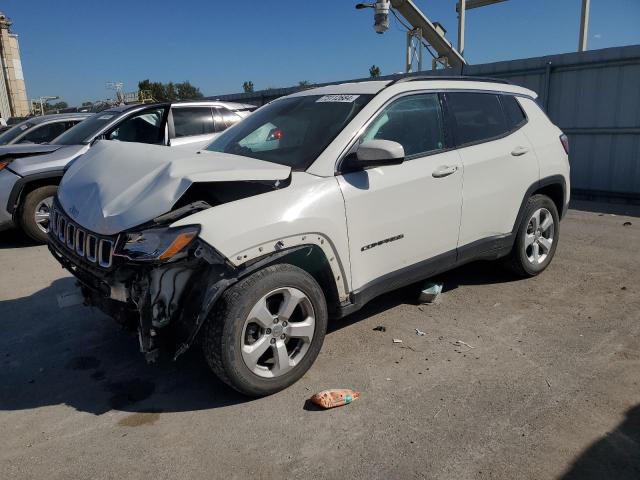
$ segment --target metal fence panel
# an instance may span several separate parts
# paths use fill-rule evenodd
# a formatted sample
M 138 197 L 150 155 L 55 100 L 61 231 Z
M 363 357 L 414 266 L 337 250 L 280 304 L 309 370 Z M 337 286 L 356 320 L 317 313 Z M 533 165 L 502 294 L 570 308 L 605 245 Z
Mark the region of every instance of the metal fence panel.
M 571 149 L 570 159 L 574 194 L 629 201 L 640 202 L 640 45 L 636 45 L 583 52 L 466 66 L 462 74 L 503 78 L 537 92 L 541 103 L 553 121 L 569 136 Z M 277 98 L 310 87 L 293 87 L 219 96 L 214 98 L 262 105 Z M 380 79 L 394 79 L 405 75 L 390 75 Z M 451 74 L 451 71 L 440 71 L 435 74 Z M 347 81 L 363 81 L 368 79 L 344 80 Z M 420 72 L 427 75 L 433 72 Z

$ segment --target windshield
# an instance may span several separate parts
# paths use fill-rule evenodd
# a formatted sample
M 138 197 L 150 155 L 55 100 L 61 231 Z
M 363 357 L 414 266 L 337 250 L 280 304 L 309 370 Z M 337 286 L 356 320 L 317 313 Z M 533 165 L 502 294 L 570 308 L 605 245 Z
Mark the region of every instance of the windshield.
M 23 122 L 11 128 L 0 135 L 0 145 L 6 145 L 8 144 L 21 134 L 33 126 L 33 123 L 27 122 Z
M 90 143 L 97 134 L 119 114 L 118 112 L 109 111 L 105 111 L 96 114 L 79 123 L 65 132 L 50 143 L 56 145 L 69 145 L 86 144 Z
M 227 153 L 245 156 L 289 166 L 296 170 L 306 170 L 345 126 L 371 99 L 374 95 L 311 95 L 286 98 L 276 101 L 255 112 L 233 128 L 224 132 L 206 148 L 210 151 Z

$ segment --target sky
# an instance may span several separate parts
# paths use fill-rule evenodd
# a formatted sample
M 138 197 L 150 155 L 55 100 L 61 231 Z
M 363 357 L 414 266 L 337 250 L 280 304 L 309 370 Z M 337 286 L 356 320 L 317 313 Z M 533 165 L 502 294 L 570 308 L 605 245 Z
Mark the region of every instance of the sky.
M 54 0 L 0 0 L 0 10 L 13 21 L 12 31 L 19 35 L 23 67 L 29 98 L 56 94 L 71 105 L 114 96 L 105 86 L 108 81 L 123 81 L 125 91 L 135 91 L 139 80 L 147 78 L 156 81 L 190 81 L 207 96 L 240 92 L 244 81 L 252 81 L 257 89 L 292 86 L 303 80 L 317 83 L 366 77 L 371 64 L 379 65 L 382 75 L 403 71 L 404 65 L 405 33 L 393 18 L 388 32 L 380 36 L 373 31 L 373 10 L 354 10 L 355 0 L 237 0 L 226 2 L 219 0 Z M 467 11 L 465 55 L 469 63 L 481 63 L 569 52 L 577 50 L 581 0 L 509 0 L 503 3 Z M 591 18 L 589 30 L 589 49 L 595 49 L 640 43 L 640 0 L 591 0 Z M 456 0 L 414 0 L 430 19 L 442 23 L 448 31 L 447 36 L 455 45 L 457 40 Z M 425 65 L 430 65 L 430 58 L 425 57 Z

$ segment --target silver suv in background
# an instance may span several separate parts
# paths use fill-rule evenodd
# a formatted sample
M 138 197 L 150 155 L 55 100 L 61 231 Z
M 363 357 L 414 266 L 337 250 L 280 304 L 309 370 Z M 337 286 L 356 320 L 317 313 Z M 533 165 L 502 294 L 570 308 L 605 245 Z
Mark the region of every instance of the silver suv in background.
M 9 128 L 0 134 L 0 146 L 28 143 L 31 144 L 40 144 L 50 142 L 71 128 L 92 115 L 91 113 L 81 113 L 76 112 L 72 113 L 56 114 L 33 117 L 23 121 L 14 126 Z
M 194 151 L 207 144 L 221 132 L 251 113 L 256 107 L 252 105 L 213 101 L 200 101 L 118 106 L 95 114 L 80 124 L 70 129 L 46 145 L 13 145 L 0 148 L 0 231 L 17 225 L 33 239 L 42 243 L 46 242 L 50 208 L 59 183 L 68 164 L 89 150 L 96 140 L 110 140 L 170 146 L 188 146 Z

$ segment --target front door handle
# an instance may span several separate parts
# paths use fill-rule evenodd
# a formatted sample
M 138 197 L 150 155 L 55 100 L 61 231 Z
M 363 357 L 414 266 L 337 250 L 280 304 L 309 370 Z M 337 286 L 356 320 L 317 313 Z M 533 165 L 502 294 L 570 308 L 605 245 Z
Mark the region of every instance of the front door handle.
M 520 156 L 525 154 L 528 153 L 529 150 L 530 149 L 524 146 L 517 146 L 511 153 L 512 156 Z
M 433 171 L 432 176 L 435 178 L 442 178 L 450 175 L 454 173 L 458 170 L 458 166 L 452 166 L 442 165 L 437 168 L 437 169 Z

